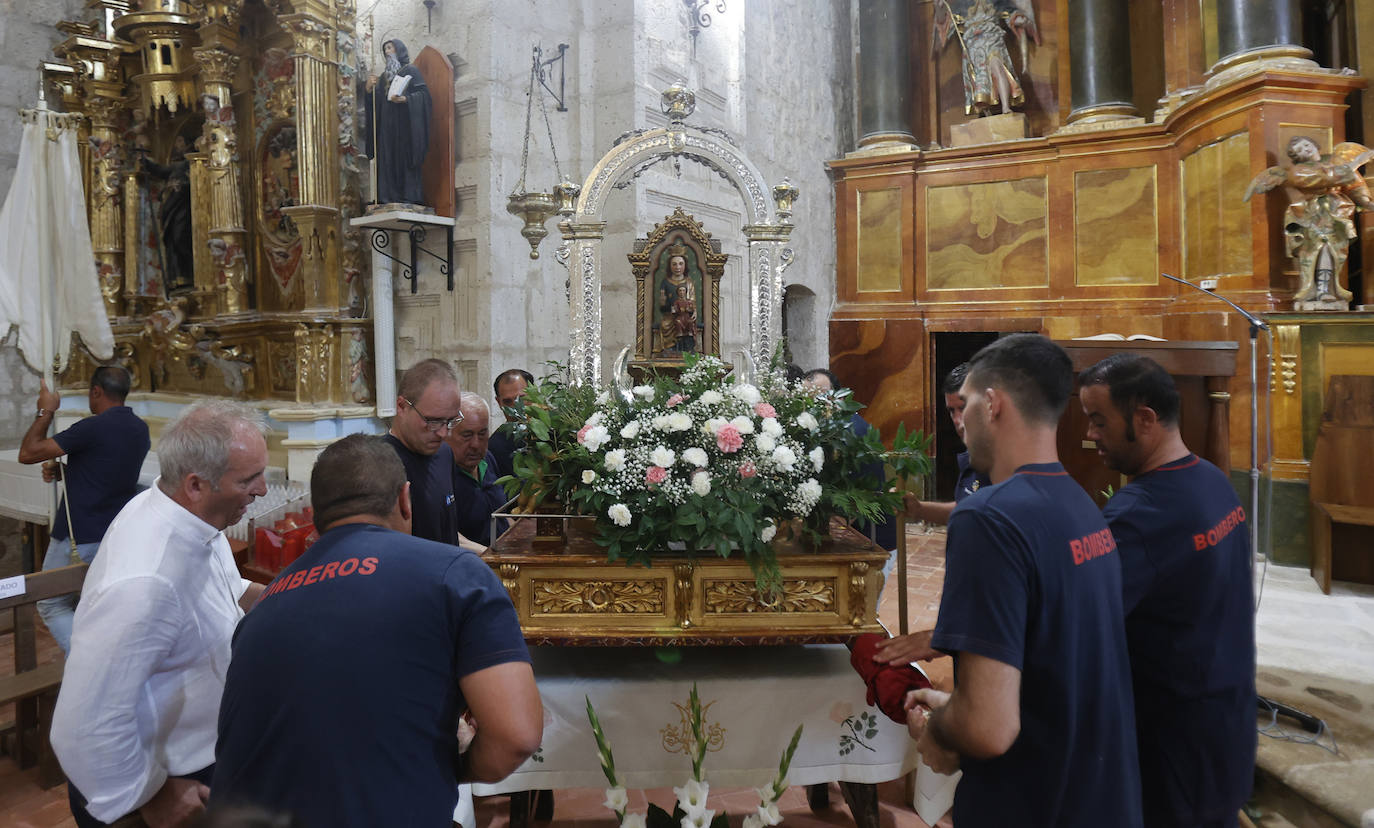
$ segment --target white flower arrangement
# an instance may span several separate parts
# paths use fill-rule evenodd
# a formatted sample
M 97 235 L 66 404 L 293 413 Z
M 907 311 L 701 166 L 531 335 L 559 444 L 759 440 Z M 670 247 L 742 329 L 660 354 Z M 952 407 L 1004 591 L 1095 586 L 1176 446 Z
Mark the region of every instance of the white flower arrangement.
M 710 789 L 703 776 L 703 766 L 707 744 L 703 722 L 703 710 L 695 683 L 689 695 L 688 722 L 692 738 L 689 755 L 692 763 L 692 776 L 680 787 L 673 788 L 676 799 L 675 808 L 672 814 L 655 805 L 650 805 L 646 814 L 628 813 L 628 794 L 618 781 L 612 752 L 590 699 L 586 697 L 586 709 L 597 746 L 599 762 L 610 786 L 606 790 L 605 806 L 616 814 L 622 828 L 730 828 L 725 814 L 707 808 Z M 759 828 L 779 825 L 783 821 L 776 803 L 789 786 L 786 776 L 804 728 L 799 724 L 781 757 L 777 775 L 769 785 L 756 789 L 761 802 L 755 812 L 744 817 L 743 828 Z

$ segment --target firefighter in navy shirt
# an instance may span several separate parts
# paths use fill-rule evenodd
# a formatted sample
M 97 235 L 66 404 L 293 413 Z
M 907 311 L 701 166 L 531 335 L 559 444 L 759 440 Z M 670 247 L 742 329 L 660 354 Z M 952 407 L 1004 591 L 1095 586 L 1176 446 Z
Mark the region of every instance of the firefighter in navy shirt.
M 462 420 L 459 383 L 452 367 L 440 359 L 427 359 L 415 364 L 403 374 L 398 391 L 395 415 L 385 438 L 402 462 L 411 488 L 411 500 L 413 505 L 412 534 L 417 537 L 452 544 L 458 541 L 456 503 L 452 475 L 453 455 L 444 439 Z
M 1110 530 L 1089 497 L 1057 462 L 1056 428 L 1074 379 L 1069 358 L 1060 347 L 1038 335 L 1018 334 L 1002 338 L 975 354 L 960 395 L 966 404 L 965 431 L 973 467 L 989 474 L 993 483 L 961 502 L 950 517 L 944 590 L 932 645 L 956 658 L 954 691 L 916 690 L 907 696 L 908 724 L 924 760 L 939 772 L 964 771 L 954 802 L 954 823 L 961 828 L 1001 828 L 1008 825 L 1065 828 L 1139 828 L 1143 825 L 1128 663 L 1122 614 L 1120 561 Z
M 1110 499 L 1103 513 L 1114 534 L 1122 564 L 1127 641 L 1132 665 L 1139 751 L 1146 824 L 1154 828 L 1221 828 L 1238 824 L 1237 813 L 1251 791 L 1256 748 L 1255 647 L 1248 519 L 1227 477 L 1217 467 L 1191 453 L 1178 434 L 1179 397 L 1172 378 L 1153 360 L 1133 354 L 1116 354 L 1085 370 L 1080 376 L 1080 401 L 1089 420 L 1088 434 L 1109 467 L 1134 478 Z

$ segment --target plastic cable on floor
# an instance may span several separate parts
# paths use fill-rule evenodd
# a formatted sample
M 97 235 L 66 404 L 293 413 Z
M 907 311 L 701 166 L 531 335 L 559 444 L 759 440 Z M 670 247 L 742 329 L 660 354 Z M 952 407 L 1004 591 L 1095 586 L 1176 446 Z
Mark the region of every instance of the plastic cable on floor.
M 1270 721 L 1258 727 L 1259 733 L 1273 739 L 1301 744 L 1312 744 L 1335 755 L 1340 755 L 1335 736 L 1324 720 L 1287 705 L 1258 695 L 1258 707 L 1260 711 L 1269 713 Z M 1296 719 L 1306 733 L 1291 731 L 1278 721 L 1281 715 Z M 1326 744 L 1324 738 L 1328 736 L 1330 744 Z

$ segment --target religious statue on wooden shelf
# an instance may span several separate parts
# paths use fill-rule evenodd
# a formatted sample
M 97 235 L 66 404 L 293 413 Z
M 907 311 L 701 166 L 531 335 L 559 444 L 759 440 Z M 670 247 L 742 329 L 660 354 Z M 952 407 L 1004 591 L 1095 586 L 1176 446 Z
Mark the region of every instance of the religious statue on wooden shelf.
M 659 327 L 663 351 L 673 350 L 680 354 L 698 351 L 698 340 L 697 287 L 700 280 L 699 269 L 694 276 L 688 262 L 688 248 L 680 242 L 667 247 L 667 271 L 660 284 L 660 313 Z
M 934 11 L 934 46 L 937 51 L 948 42 L 952 34 L 958 37 L 962 50 L 962 70 L 965 92 L 965 113 L 987 114 L 1009 113 L 1012 107 L 1024 103 L 1024 94 L 1007 46 L 1006 35 L 1010 32 L 1018 37 L 1021 59 L 1021 73 L 1027 72 L 1028 62 L 1028 37 L 1041 44 L 1031 0 L 936 0 Z
M 1328 156 L 1322 156 L 1316 142 L 1306 136 L 1295 136 L 1287 144 L 1290 167 L 1273 166 L 1256 176 L 1249 186 L 1244 199 L 1286 185 L 1298 191 L 1302 199 L 1291 202 L 1283 215 L 1286 251 L 1298 264 L 1300 283 L 1294 298 L 1294 310 L 1347 310 L 1352 294 L 1340 284 L 1340 276 L 1346 261 L 1350 242 L 1358 237 L 1353 219 L 1356 209 L 1374 210 L 1374 203 L 1368 187 L 1357 170 L 1374 158 L 1374 150 L 1353 142 L 1339 143 Z
M 168 164 L 157 164 L 141 154 L 139 162 L 140 170 L 163 182 L 157 204 L 158 235 L 157 240 L 165 290 L 169 296 L 173 291 L 194 287 L 194 281 L 190 165 L 185 156 L 188 150 L 187 141 L 180 135 L 176 135 Z
M 373 74 L 367 79 L 365 102 L 368 125 L 365 134 L 367 156 L 375 161 L 376 189 L 373 194 L 375 200 L 382 204 L 422 205 L 424 200 L 421 169 L 428 146 L 432 105 L 428 88 L 419 69 L 410 62 L 407 48 L 401 40 L 392 39 L 384 42 L 385 69 L 381 75 Z

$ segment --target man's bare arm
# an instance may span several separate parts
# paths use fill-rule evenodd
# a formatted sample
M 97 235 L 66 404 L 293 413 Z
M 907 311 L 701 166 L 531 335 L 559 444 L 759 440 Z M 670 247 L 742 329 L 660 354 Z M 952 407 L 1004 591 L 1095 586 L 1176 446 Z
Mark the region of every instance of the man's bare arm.
M 505 778 L 539 748 L 542 738 L 543 713 L 541 701 L 530 664 L 523 662 L 509 662 L 474 672 L 460 679 L 459 685 L 475 723 L 475 735 L 465 757 L 459 782 L 495 782 Z
M 258 583 L 251 583 L 240 597 L 238 603 L 245 613 L 252 609 L 266 589 L 265 585 Z
M 23 464 L 34 464 L 63 456 L 67 452 L 53 439 L 46 436 L 56 410 L 60 403 L 60 397 L 46 386 L 46 381 L 41 381 L 37 404 L 40 413 L 36 417 L 22 438 L 17 459 Z
M 938 745 L 964 756 L 981 759 L 990 759 L 1004 754 L 1014 743 L 1020 731 L 1020 670 L 997 660 L 962 651 L 959 655 L 957 684 L 947 703 L 933 712 L 926 727 Z

